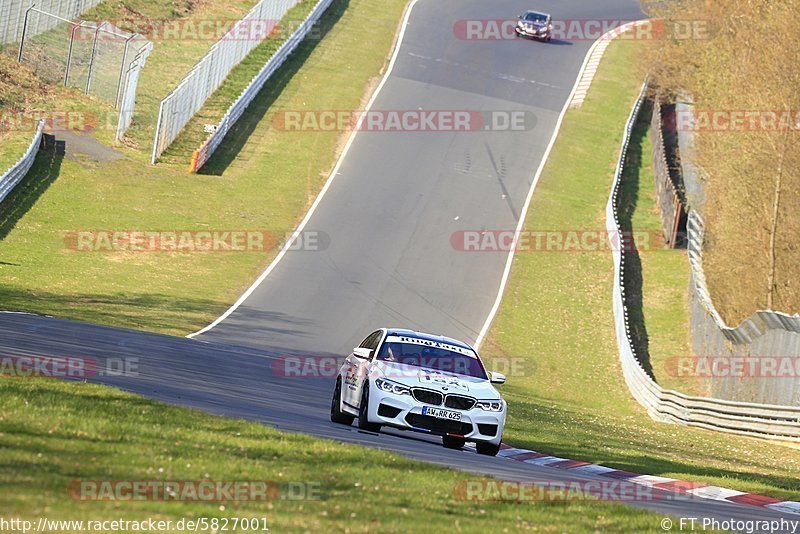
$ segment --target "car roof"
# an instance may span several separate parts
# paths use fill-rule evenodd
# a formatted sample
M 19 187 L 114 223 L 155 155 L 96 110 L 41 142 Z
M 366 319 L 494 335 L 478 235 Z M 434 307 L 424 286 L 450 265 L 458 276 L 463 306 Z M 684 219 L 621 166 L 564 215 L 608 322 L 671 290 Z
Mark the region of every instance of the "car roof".
M 523 14 L 527 15 L 528 14 L 532 14 L 541 15 L 546 17 L 550 17 L 550 14 L 533 10 L 528 10 Z
M 446 343 L 468 349 L 474 351 L 474 348 L 468 344 L 458 340 L 449 337 L 421 332 L 408 329 L 396 328 L 387 328 L 387 335 L 397 335 L 437 342 Z

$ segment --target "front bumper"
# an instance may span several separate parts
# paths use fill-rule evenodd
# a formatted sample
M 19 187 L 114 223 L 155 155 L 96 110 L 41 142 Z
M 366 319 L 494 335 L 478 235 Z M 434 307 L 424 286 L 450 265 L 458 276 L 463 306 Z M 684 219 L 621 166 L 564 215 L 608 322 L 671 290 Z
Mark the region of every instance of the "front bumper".
M 549 37 L 550 31 L 546 29 L 542 30 L 535 28 L 531 28 L 516 26 L 515 29 L 516 33 L 523 36 L 541 39 L 545 39 Z
M 505 402 L 501 412 L 491 412 L 475 407 L 470 410 L 456 410 L 441 406 L 441 408 L 461 413 L 461 422 L 449 421 L 422 414 L 422 408 L 427 404 L 421 403 L 409 395 L 399 395 L 382 390 L 371 384 L 369 421 L 399 428 L 437 435 L 449 435 L 463 438 L 467 441 L 491 443 L 497 445 L 501 443 L 506 414 Z

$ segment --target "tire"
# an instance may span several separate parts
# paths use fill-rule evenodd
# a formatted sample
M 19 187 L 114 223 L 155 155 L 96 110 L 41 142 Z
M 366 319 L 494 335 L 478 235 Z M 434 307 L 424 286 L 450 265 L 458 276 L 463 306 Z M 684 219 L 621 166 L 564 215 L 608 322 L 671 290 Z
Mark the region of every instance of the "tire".
M 500 449 L 500 444 L 495 445 L 490 443 L 482 442 L 477 442 L 476 445 L 477 453 L 482 455 L 495 456 L 497 455 Z
M 379 432 L 382 425 L 374 423 L 370 423 L 367 416 L 369 405 L 369 383 L 367 380 L 362 387 L 362 395 L 359 408 L 358 425 L 359 429 L 371 432 Z
M 465 445 L 466 441 L 465 439 L 447 435 L 442 437 L 443 447 L 450 449 L 461 449 Z
M 338 378 L 336 383 L 331 402 L 330 419 L 333 422 L 350 426 L 353 423 L 354 417 L 346 413 L 342 412 L 340 408 L 341 404 L 341 378 Z

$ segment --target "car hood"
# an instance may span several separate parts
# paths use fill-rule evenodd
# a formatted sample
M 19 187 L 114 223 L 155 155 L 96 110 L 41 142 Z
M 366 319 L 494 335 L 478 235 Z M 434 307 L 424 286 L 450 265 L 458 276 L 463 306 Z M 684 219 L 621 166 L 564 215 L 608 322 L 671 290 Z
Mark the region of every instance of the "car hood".
M 547 23 L 532 21 L 528 21 L 522 20 L 523 24 L 527 25 L 529 27 L 533 27 L 539 29 L 541 29 L 547 26 Z
M 488 380 L 432 369 L 383 361 L 376 361 L 373 368 L 375 378 L 385 378 L 409 387 L 421 387 L 441 392 L 445 394 L 452 393 L 466 395 L 480 399 L 499 399 L 500 395 L 497 390 Z

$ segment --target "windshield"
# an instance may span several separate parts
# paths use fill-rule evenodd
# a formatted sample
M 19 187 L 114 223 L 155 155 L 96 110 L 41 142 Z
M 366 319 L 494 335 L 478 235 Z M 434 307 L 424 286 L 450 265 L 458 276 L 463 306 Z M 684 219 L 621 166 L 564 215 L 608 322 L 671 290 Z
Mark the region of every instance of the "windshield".
M 528 12 L 523 15 L 523 20 L 530 22 L 534 22 L 539 24 L 543 24 L 547 22 L 547 16 L 544 14 L 533 12 Z
M 401 336 L 389 336 L 382 346 L 377 357 L 378 360 L 463 375 L 483 379 L 488 379 L 486 372 L 476 354 L 468 349 L 448 344 Z

